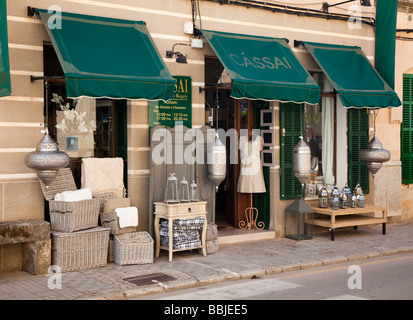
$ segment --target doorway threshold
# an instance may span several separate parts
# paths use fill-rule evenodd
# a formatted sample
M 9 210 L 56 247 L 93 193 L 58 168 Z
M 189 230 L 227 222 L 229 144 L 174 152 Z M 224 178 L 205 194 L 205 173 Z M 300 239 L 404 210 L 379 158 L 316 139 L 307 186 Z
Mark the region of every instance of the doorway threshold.
M 242 242 L 247 242 L 251 241 L 264 240 L 275 239 L 275 231 L 265 230 L 261 230 L 251 229 L 250 231 L 246 229 L 233 228 L 231 229 L 218 230 L 218 236 L 217 240 L 220 245 L 230 244 L 234 244 Z

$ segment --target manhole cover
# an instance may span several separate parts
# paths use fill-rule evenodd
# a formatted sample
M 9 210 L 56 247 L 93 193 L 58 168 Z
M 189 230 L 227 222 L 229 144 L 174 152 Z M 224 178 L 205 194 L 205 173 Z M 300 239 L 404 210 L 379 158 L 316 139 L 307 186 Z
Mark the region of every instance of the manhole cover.
M 176 280 L 177 279 L 169 275 L 162 273 L 152 273 L 154 274 L 149 274 L 145 275 L 126 278 L 122 279 L 124 280 L 132 283 L 139 286 L 143 285 L 147 285 L 159 282 L 163 282 L 162 283 L 174 280 Z

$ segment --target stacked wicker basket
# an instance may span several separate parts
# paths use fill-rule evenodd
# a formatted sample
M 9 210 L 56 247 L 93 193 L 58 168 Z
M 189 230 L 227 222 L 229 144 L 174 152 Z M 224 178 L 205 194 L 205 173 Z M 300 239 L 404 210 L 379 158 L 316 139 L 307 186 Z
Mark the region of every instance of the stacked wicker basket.
M 206 253 L 208 254 L 212 254 L 218 252 L 219 248 L 219 244 L 217 239 L 218 235 L 218 229 L 217 225 L 212 223 L 208 223 L 207 227 L 206 238 L 206 244 L 205 242 L 206 248 Z M 199 253 L 201 253 L 201 249 L 198 249 Z
M 56 194 L 66 191 L 73 191 L 77 190 L 70 168 L 59 169 L 58 174 L 54 181 L 47 187 L 41 182 L 42 189 L 45 199 L 49 202 L 50 221 L 51 225 L 52 255 L 52 264 L 59 267 L 62 272 L 105 266 L 107 263 L 107 254 L 110 228 L 98 227 L 99 214 L 102 198 L 96 198 L 73 202 L 55 201 L 54 198 Z
M 128 227 L 120 228 L 119 219 L 115 211 L 118 208 L 125 208 L 131 206 L 131 198 L 113 198 L 104 200 L 103 211 L 100 215 L 101 226 L 110 228 L 110 232 L 108 256 L 108 261 L 121 265 L 153 263 L 154 249 L 154 242 L 150 235 L 146 231 L 138 232 L 136 227 Z

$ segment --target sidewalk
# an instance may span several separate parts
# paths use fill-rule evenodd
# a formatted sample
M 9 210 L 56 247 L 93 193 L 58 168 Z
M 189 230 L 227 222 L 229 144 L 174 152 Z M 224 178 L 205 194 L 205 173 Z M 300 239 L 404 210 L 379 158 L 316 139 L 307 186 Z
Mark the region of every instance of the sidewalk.
M 154 259 L 154 264 L 120 266 L 110 262 L 104 267 L 61 273 L 61 288 L 49 289 L 48 282 L 52 284 L 51 275 L 32 275 L 23 271 L 0 274 L 0 300 L 42 300 L 125 299 L 214 283 L 232 280 L 263 276 L 276 273 L 286 272 L 343 262 L 360 260 L 385 255 L 413 252 L 413 222 L 398 224 L 388 224 L 386 236 L 381 234 L 381 225 L 366 227 L 361 227 L 357 230 L 345 229 L 337 231 L 335 241 L 330 241 L 330 236 L 328 232 L 315 234 L 313 239 L 298 241 L 282 238 L 221 245 L 218 252 L 205 257 L 194 251 L 175 252 L 172 263 L 168 261 L 168 253 L 162 250 L 159 258 Z M 161 272 L 176 279 L 166 282 L 147 285 L 136 285 L 122 279 Z

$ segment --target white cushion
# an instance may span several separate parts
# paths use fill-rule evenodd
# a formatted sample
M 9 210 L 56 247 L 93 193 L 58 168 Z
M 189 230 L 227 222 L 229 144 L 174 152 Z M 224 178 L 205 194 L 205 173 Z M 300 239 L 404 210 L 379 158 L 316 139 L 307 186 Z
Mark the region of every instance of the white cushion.
M 59 201 L 70 202 L 86 200 L 92 199 L 92 194 L 90 188 L 83 188 L 78 190 L 72 191 L 65 191 L 61 193 L 56 194 L 54 198 L 55 201 Z

